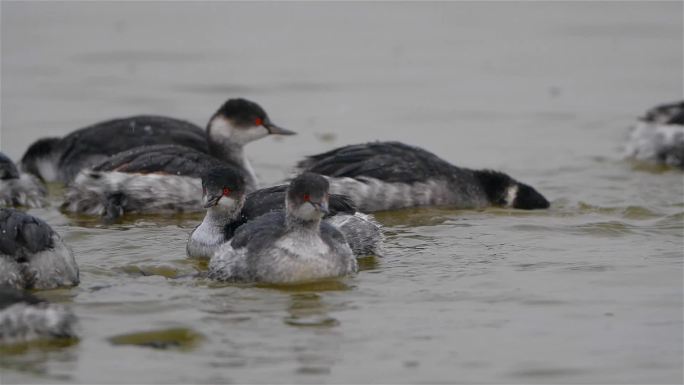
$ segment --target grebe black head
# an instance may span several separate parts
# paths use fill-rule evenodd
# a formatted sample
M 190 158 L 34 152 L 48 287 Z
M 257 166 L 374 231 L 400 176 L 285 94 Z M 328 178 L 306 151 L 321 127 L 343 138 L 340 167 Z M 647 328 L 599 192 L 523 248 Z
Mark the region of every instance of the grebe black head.
M 213 208 L 221 208 L 228 211 L 233 212 L 240 209 L 244 201 L 245 193 L 245 180 L 240 171 L 232 167 L 222 167 L 218 168 L 213 168 L 209 170 L 203 175 L 202 179 L 203 197 L 204 207 L 208 209 Z
M 11 179 L 15 179 L 20 177 L 19 172 L 12 160 L 2 153 L 0 153 L 0 180 Z
M 278 126 L 272 122 L 263 108 L 256 103 L 242 98 L 230 99 L 223 104 L 210 120 L 208 125 L 207 132 L 210 139 L 221 142 L 231 142 L 236 144 L 243 145 L 269 135 L 293 135 L 297 133 Z
M 311 173 L 303 173 L 292 180 L 288 188 L 286 205 L 288 217 L 295 218 L 304 221 L 319 221 L 323 216 L 329 212 L 328 204 L 329 196 L 329 183 L 325 178 L 317 174 Z
M 20 163 L 23 171 L 34 175 L 45 181 L 51 181 L 57 179 L 57 160 L 62 152 L 58 149 L 61 139 L 54 137 L 49 137 L 40 139 L 31 144 L 22 157 Z
M 240 213 L 245 202 L 246 186 L 245 179 L 239 169 L 227 166 L 223 167 L 210 168 L 202 177 L 203 204 L 207 211 L 202 223 L 191 233 L 186 248 L 188 256 L 195 258 L 209 257 L 220 245 L 227 241 L 225 227 L 231 224 L 239 225 Z

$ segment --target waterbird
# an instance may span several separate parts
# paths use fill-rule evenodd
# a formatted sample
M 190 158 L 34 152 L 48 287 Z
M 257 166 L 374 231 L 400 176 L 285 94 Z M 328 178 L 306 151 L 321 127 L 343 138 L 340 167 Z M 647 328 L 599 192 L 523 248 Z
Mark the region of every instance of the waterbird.
M 65 211 L 91 215 L 100 215 L 111 221 L 126 213 L 152 213 L 201 211 L 201 175 L 211 168 L 223 165 L 231 165 L 240 169 L 245 176 L 246 191 L 253 191 L 257 186 L 256 175 L 244 153 L 244 145 L 269 135 L 293 135 L 294 132 L 275 125 L 260 105 L 244 99 L 229 99 L 214 115 L 207 125 L 208 154 L 189 147 L 173 144 L 161 144 L 138 147 L 112 155 L 91 168 L 81 170 L 67 189 L 62 207 Z
M 268 213 L 285 210 L 285 199 L 289 185 L 280 185 L 262 189 L 246 194 L 243 175 L 236 168 L 223 166 L 211 169 L 202 177 L 202 200 L 207 211 L 203 220 L 190 234 L 186 249 L 188 257 L 197 258 L 210 258 L 222 245 L 230 240 L 238 229 L 246 223 Z M 340 230 L 356 256 L 382 256 L 383 235 L 380 225 L 370 216 L 357 211 L 348 197 L 331 193 L 328 198 L 328 211 L 323 220 Z
M 0 152 L 0 207 L 7 207 L 22 206 L 31 208 L 44 207 L 47 203 L 47 189 L 39 179 L 29 173 L 20 172 L 12 160 L 4 154 Z
M 356 272 L 358 268 L 356 259 L 343 234 L 334 226 L 321 219 L 329 212 L 329 184 L 326 179 L 319 175 L 311 173 L 303 173 L 290 181 L 285 196 L 285 210 L 271 212 L 260 216 L 239 227 L 230 242 L 223 244 L 210 259 L 208 277 L 215 280 L 234 282 L 258 282 L 276 284 L 287 284 L 311 281 L 325 278 L 342 276 Z

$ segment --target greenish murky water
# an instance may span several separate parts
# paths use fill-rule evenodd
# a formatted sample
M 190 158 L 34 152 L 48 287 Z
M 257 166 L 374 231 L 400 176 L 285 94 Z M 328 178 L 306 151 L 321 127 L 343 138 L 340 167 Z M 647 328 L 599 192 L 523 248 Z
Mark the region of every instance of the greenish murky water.
M 380 213 L 376 216 L 386 226 L 387 256 L 363 259 L 357 276 L 292 287 L 217 284 L 196 276 L 207 266 L 185 258 L 185 240 L 202 215 L 136 217 L 109 227 L 92 218 L 65 216 L 57 209 L 62 188 L 52 185 L 53 206 L 29 211 L 50 223 L 74 249 L 83 276 L 80 287 L 38 293 L 42 297 L 72 306 L 80 319 L 80 340 L 17 346 L 1 350 L 1 383 L 256 383 L 403 383 L 436 382 L 553 383 L 672 383 L 682 381 L 682 263 L 684 251 L 684 185 L 682 172 L 622 161 L 618 150 L 631 121 L 650 105 L 682 98 L 682 3 L 611 3 L 305 3 L 1 3 L 2 39 L 2 105 L 0 149 L 16 160 L 36 137 L 62 134 L 100 120 L 145 112 L 183 117 L 202 125 L 226 98 L 240 96 L 260 102 L 275 122 L 300 133 L 295 137 L 266 139 L 248 146 L 248 152 L 264 184 L 279 182 L 302 156 L 345 144 L 378 139 L 400 140 L 424 147 L 460 166 L 499 169 L 540 189 L 552 202 L 551 210 L 530 212 L 499 209 L 476 211 L 433 208 Z

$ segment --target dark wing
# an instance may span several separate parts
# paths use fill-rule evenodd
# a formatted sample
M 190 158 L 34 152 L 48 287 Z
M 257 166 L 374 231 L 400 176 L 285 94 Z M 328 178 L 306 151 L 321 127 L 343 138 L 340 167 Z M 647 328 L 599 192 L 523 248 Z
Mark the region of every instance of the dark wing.
M 261 216 L 250 221 L 239 227 L 231 241 L 231 245 L 235 249 L 247 247 L 250 249 L 256 249 L 269 246 L 269 241 L 276 239 L 285 232 L 285 213 L 282 211 L 276 211 Z
M 271 187 L 257 190 L 247 195 L 242 211 L 242 217 L 246 220 L 254 219 L 269 212 L 283 210 L 285 206 L 285 198 L 288 185 L 279 185 Z
M 260 189 L 247 195 L 245 203 L 242 212 L 242 216 L 247 219 L 255 218 L 272 211 L 284 210 L 287 189 L 288 185 L 280 185 L 271 187 Z M 329 203 L 330 216 L 341 213 L 355 214 L 356 208 L 352 200 L 348 196 L 337 194 L 330 194 Z
M 285 210 L 285 200 L 288 185 L 279 185 L 271 187 L 260 189 L 247 195 L 239 220 L 229 223 L 224 230 L 226 238 L 229 239 L 233 236 L 235 230 L 245 223 L 270 212 L 281 211 Z M 341 213 L 345 213 L 353 215 L 356 211 L 353 201 L 345 195 L 331 194 L 329 198 L 329 206 L 330 212 L 326 217 L 332 216 Z
M 116 171 L 132 173 L 158 173 L 197 177 L 201 177 L 203 171 L 209 168 L 225 166 L 223 162 L 209 155 L 186 147 L 174 145 L 154 145 L 139 147 L 113 155 L 95 166 L 92 170 L 99 171 Z
M 2 153 L 0 153 L 0 179 L 14 179 L 19 178 L 19 172 L 16 166 L 11 159 Z
M 311 156 L 297 165 L 304 171 L 308 171 L 332 177 L 348 177 L 352 178 L 365 177 L 375 178 L 387 182 L 402 182 L 409 183 L 423 181 L 432 176 L 439 176 L 447 174 L 456 167 L 433 154 L 420 148 L 397 142 L 374 142 L 364 144 L 344 146 L 325 153 Z
M 22 260 L 28 257 L 28 255 L 53 247 L 52 237 L 55 233 L 48 224 L 37 218 L 19 211 L 1 208 L 0 211 L 0 253 L 13 257 L 17 260 Z
M 61 173 L 66 174 L 66 180 L 72 179 L 80 169 L 91 166 L 106 157 L 139 146 L 163 144 L 175 144 L 185 146 L 201 152 L 208 153 L 208 145 L 204 130 L 191 123 L 171 118 L 158 116 L 136 116 L 107 121 L 77 130 L 64 137 L 60 142 L 58 150 L 61 154 L 58 164 Z
M 340 230 L 334 226 L 326 222 L 321 222 L 320 228 L 322 240 L 327 243 L 330 247 L 335 248 L 338 244 L 342 243 L 349 244 Z
M 330 213 L 325 217 L 327 217 L 339 214 L 348 214 L 353 215 L 357 210 L 356 206 L 352 199 L 349 196 L 340 194 L 330 194 L 329 199 L 329 207 Z

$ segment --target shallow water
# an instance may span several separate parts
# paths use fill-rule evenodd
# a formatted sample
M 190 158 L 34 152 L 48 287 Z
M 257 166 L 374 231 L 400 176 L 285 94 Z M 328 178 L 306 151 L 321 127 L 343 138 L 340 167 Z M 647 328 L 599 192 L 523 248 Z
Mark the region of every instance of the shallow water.
M 54 201 L 51 208 L 29 211 L 50 223 L 74 248 L 83 278 L 78 288 L 39 293 L 44 298 L 70 304 L 81 318 L 81 339 L 74 343 L 21 346 L 1 352 L 1 383 L 92 382 L 158 383 L 253 382 L 313 383 L 332 382 L 674 383 L 682 381 L 682 269 L 684 217 L 684 188 L 682 172 L 621 161 L 619 146 L 631 121 L 650 106 L 682 97 L 682 3 L 352 3 L 105 3 L 2 3 L 2 105 L 0 148 L 15 160 L 39 136 L 60 135 L 100 120 L 139 113 L 154 113 L 182 117 L 202 125 L 227 97 L 241 96 L 258 101 L 276 122 L 299 132 L 297 137 L 265 139 L 247 149 L 264 184 L 286 177 L 300 157 L 347 143 L 391 138 L 422 146 L 464 167 L 499 169 L 540 189 L 553 203 L 547 211 L 416 209 L 377 214 L 387 231 L 387 256 L 361 260 L 362 271 L 353 277 L 294 287 L 219 285 L 194 276 L 207 266 L 185 259 L 185 240 L 202 216 L 140 217 L 107 227 L 93 219 L 63 215 L 57 210 L 61 187 L 51 186 Z

